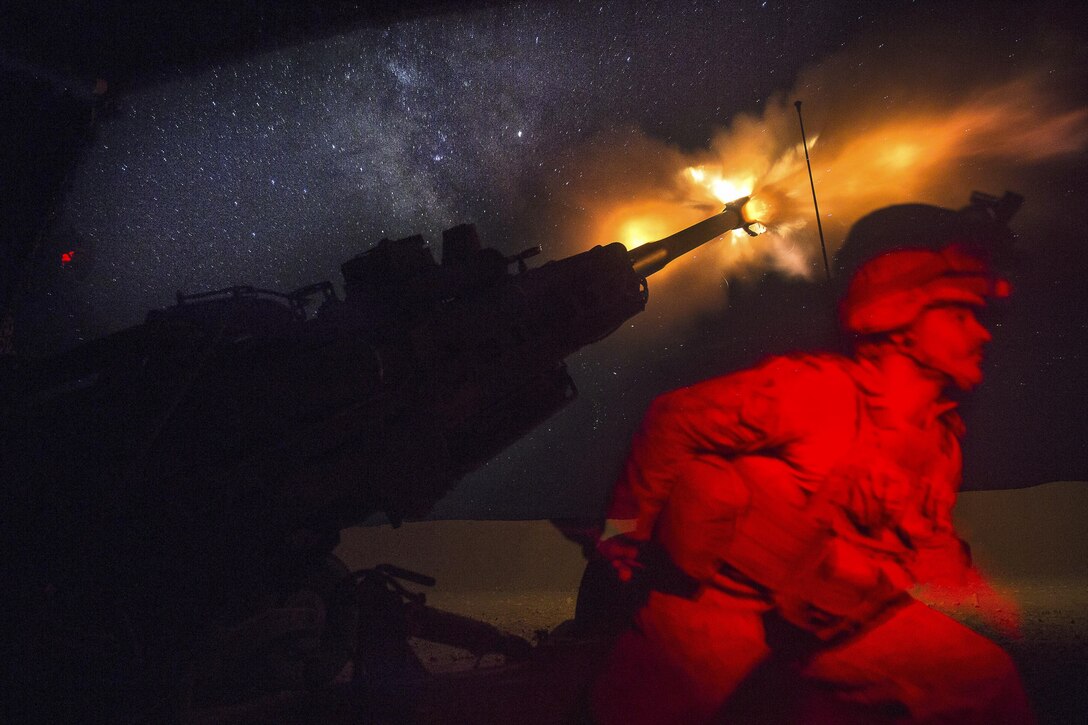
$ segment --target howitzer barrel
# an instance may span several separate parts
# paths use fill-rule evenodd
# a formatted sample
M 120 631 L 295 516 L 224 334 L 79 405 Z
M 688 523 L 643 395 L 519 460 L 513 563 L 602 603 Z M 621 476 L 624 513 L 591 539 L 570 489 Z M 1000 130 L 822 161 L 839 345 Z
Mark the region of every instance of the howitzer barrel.
M 722 212 L 660 240 L 648 243 L 631 250 L 629 254 L 634 269 L 641 277 L 646 277 L 660 270 L 672 261 L 725 233 L 738 228 L 747 228 L 750 222 L 744 216 L 742 209 L 751 197 L 743 197 L 727 204 Z

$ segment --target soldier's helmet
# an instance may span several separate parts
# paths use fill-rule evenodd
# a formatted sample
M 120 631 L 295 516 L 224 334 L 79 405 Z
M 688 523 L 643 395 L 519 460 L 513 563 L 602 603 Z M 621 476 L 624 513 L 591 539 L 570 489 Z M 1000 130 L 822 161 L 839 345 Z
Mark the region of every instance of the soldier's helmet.
M 926 307 L 942 303 L 957 303 L 982 306 L 991 298 L 1008 296 L 1011 285 L 994 271 L 995 266 L 1006 267 L 1012 262 L 1014 237 L 1007 224 L 1024 199 L 1008 191 L 1001 199 L 976 192 L 966 208 L 955 210 L 921 204 L 898 205 L 876 210 L 858 221 L 835 256 L 835 281 L 838 286 L 840 322 L 847 331 L 861 335 L 884 333 L 905 327 Z
M 961 245 L 954 244 L 940 249 L 914 248 L 885 252 L 864 263 L 854 275 L 840 304 L 840 321 L 846 330 L 859 335 L 868 335 L 890 332 L 907 326 L 927 307 L 942 304 L 965 304 L 983 308 L 991 298 L 1007 297 L 1012 289 L 1009 282 L 994 273 L 990 264 Z

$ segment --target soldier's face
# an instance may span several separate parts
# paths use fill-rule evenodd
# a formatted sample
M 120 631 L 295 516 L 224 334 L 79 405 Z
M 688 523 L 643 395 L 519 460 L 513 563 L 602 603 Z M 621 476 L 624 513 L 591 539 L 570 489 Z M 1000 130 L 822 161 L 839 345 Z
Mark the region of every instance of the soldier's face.
M 922 366 L 946 375 L 954 385 L 965 391 L 976 386 L 982 381 L 983 346 L 992 339 L 990 333 L 979 321 L 971 307 L 963 305 L 941 305 L 925 309 L 907 331 L 909 354 Z

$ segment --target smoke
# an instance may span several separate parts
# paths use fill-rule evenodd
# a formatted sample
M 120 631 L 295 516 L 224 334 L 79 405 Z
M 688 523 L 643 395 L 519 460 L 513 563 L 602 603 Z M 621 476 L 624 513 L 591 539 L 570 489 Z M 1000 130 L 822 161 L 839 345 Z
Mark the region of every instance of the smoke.
M 596 137 L 559 160 L 575 181 L 557 193 L 571 227 L 563 230 L 566 237 L 600 244 L 619 240 L 630 246 L 666 236 L 719 210 L 722 202 L 751 192 L 767 233 L 752 239 L 737 231 L 694 252 L 700 263 L 679 261 L 655 277 L 651 284 L 678 287 L 693 304 L 722 306 L 730 280 L 755 280 L 771 270 L 787 276 L 812 278 L 824 272 L 794 99 L 802 99 L 816 189 L 829 254 L 835 253 L 855 220 L 882 206 L 917 201 L 953 208 L 965 205 L 973 189 L 999 194 L 1007 188 L 1021 191 L 1038 210 L 1051 203 L 1036 185 L 1053 163 L 1081 164 L 1088 145 L 1088 108 L 1083 93 L 1085 68 L 1078 40 L 1061 36 L 1063 25 L 1052 17 L 1012 17 L 973 28 L 971 16 L 955 16 L 952 11 L 904 26 L 899 19 L 803 72 L 790 92 L 766 100 L 761 111 L 736 115 L 726 127 L 715 130 L 704 148 L 687 152 L 632 128 Z

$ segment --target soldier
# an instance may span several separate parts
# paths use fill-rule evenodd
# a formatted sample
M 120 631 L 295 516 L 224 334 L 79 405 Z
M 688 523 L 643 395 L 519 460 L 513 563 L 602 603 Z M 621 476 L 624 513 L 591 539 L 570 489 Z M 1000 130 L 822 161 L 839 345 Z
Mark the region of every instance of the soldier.
M 1000 647 L 908 594 L 915 585 L 927 584 L 955 599 L 968 593 L 995 625 L 1011 635 L 1016 629 L 1015 605 L 999 596 L 971 564 L 968 546 L 954 532 L 951 513 L 960 481 L 962 423 L 947 392 L 974 388 L 981 380 L 982 349 L 991 336 L 974 315 L 990 298 L 1008 295 L 1008 285 L 963 246 L 936 249 L 906 249 L 882 253 L 858 269 L 840 305 L 841 323 L 856 339 L 854 355 L 796 354 L 773 358 L 756 367 L 661 395 L 647 412 L 613 496 L 599 550 L 624 581 L 639 573 L 652 587 L 629 628 L 620 635 L 591 693 L 591 707 L 597 723 L 695 723 L 726 719 L 819 722 L 1032 722 L 1026 696 L 1011 660 Z

